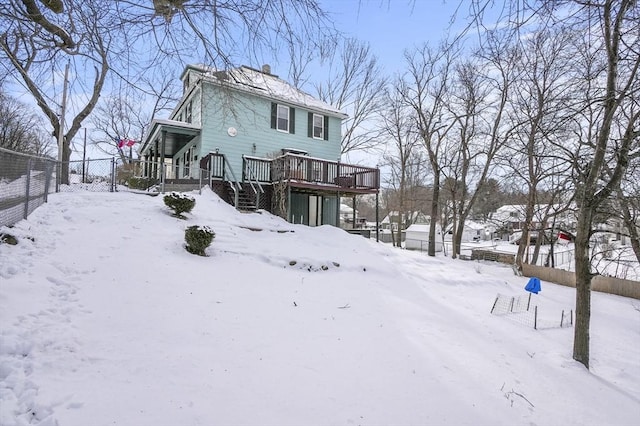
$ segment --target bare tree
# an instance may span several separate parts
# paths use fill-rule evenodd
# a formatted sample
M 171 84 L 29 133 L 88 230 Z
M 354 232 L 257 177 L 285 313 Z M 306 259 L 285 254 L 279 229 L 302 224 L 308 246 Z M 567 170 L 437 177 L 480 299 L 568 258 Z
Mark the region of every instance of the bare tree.
M 571 102 L 574 83 L 569 77 L 571 69 L 571 33 L 566 30 L 547 30 L 543 29 L 532 34 L 521 42 L 519 59 L 517 63 L 519 78 L 514 81 L 513 101 L 514 105 L 510 119 L 517 126 L 511 138 L 509 147 L 504 158 L 513 175 L 526 189 L 527 198 L 524 211 L 524 225 L 521 230 L 522 234 L 515 261 L 518 268 L 524 263 L 528 263 L 528 257 L 524 259 L 525 252 L 529 250 L 530 235 L 532 231 L 538 232 L 532 263 L 535 263 L 547 220 L 537 220 L 537 229 L 532 229 L 533 217 L 543 211 L 546 219 L 552 211 L 550 203 L 543 209 L 537 207 L 540 202 L 538 195 L 543 185 L 547 186 L 552 182 L 559 186 L 548 191 L 554 194 L 553 200 L 560 202 L 559 197 L 568 190 L 567 179 L 561 180 L 558 176 L 570 177 L 570 162 L 559 159 L 557 146 L 567 144 L 572 113 L 567 107 Z
M 374 148 L 378 142 L 376 128 L 371 121 L 381 109 L 383 105 L 384 88 L 387 82 L 382 73 L 382 69 L 367 43 L 361 42 L 355 39 L 345 39 L 338 48 L 336 55 L 331 57 L 328 62 L 328 71 L 326 80 L 314 86 L 320 99 L 346 112 L 350 117 L 343 121 L 341 153 L 344 154 L 358 150 L 368 150 Z
M 395 246 L 401 247 L 401 236 L 404 229 L 404 219 L 411 213 L 407 207 L 407 193 L 414 179 L 414 173 L 419 171 L 420 163 L 416 164 L 416 152 L 419 145 L 418 135 L 415 128 L 415 121 L 412 111 L 406 106 L 398 92 L 398 85 L 402 84 L 398 82 L 386 95 L 385 104 L 389 106 L 379 115 L 382 129 L 381 138 L 386 141 L 386 150 L 383 157 L 391 173 L 389 184 L 396 189 L 397 197 L 395 205 L 398 213 L 397 220 L 397 234 L 394 242 Z
M 638 35 L 640 12 L 636 0 L 597 0 L 586 2 L 579 0 L 569 0 L 521 2 L 509 1 L 509 19 L 515 32 L 526 30 L 526 26 L 535 20 L 568 27 L 583 40 L 574 50 L 576 83 L 580 83 L 577 100 L 582 103 L 575 108 L 581 115 L 576 120 L 576 146 L 571 146 L 568 156 L 572 161 L 576 183 L 577 223 L 575 244 L 576 296 L 576 316 L 573 353 L 573 358 L 589 368 L 589 344 L 591 281 L 593 275 L 589 245 L 594 226 L 594 220 L 599 209 L 617 189 L 627 170 L 630 159 L 638 151 L 640 109 L 637 101 L 639 92 L 640 42 Z M 473 0 L 474 10 L 483 10 L 490 0 Z M 474 16 L 480 23 L 483 17 L 479 13 Z
M 0 7 L 0 21 L 6 30 L 0 35 L 0 50 L 12 69 L 16 70 L 16 76 L 33 97 L 52 127 L 54 136 L 63 138 L 62 159 L 64 163 L 61 175 L 61 183 L 68 183 L 68 162 L 71 154 L 70 142 L 96 104 L 105 82 L 109 68 L 109 57 L 110 39 L 101 33 L 102 26 L 111 24 L 110 16 L 104 17 L 104 13 L 95 2 L 86 2 L 81 5 L 69 4 L 57 13 L 40 10 L 35 0 L 12 0 Z M 74 108 L 70 108 L 73 116 L 67 128 L 63 128 L 64 120 L 57 104 L 59 97 L 51 88 L 51 73 L 67 76 L 62 70 L 66 64 L 71 65 L 70 69 L 78 83 L 75 90 L 82 91 L 82 95 L 73 96 L 77 103 Z M 87 78 L 80 77 L 88 74 Z
M 488 178 L 493 159 L 502 145 L 498 139 L 487 139 L 482 131 L 481 118 L 487 111 L 487 100 L 493 89 L 483 75 L 482 67 L 468 59 L 456 65 L 450 99 L 447 107 L 455 121 L 454 129 L 451 133 L 442 163 L 443 174 L 447 177 L 443 188 L 447 196 L 447 202 L 450 207 L 450 217 L 443 217 L 443 230 L 451 221 L 452 229 L 452 247 L 451 254 L 454 259 L 459 254 L 465 223 L 481 190 Z M 475 185 L 475 189 L 470 189 L 471 185 Z
M 626 233 L 630 240 L 630 244 L 637 261 L 640 262 L 640 155 L 636 155 L 634 158 L 630 159 L 630 167 L 629 172 L 617 190 L 616 199 L 620 206 L 621 217 Z
M 13 78 L 27 89 L 49 122 L 56 137 L 63 136 L 62 161 L 67 162 L 71 156 L 70 142 L 95 107 L 106 83 L 124 81 L 135 86 L 140 76 L 159 66 L 165 74 L 175 75 L 185 60 L 201 57 L 200 61 L 221 68 L 232 66 L 240 61 L 259 61 L 262 55 L 272 53 L 284 45 L 300 40 L 314 40 L 334 34 L 327 17 L 317 0 L 252 0 L 240 2 L 157 0 L 150 2 L 116 2 L 105 0 L 59 0 L 44 3 L 45 7 L 35 0 L 8 0 L 0 5 L 0 56 L 13 71 Z M 63 84 L 60 80 L 68 63 L 71 72 L 67 111 L 73 117 L 68 121 L 62 116 L 60 101 Z M 68 182 L 68 168 L 65 164 L 61 174 L 63 183 Z
M 416 121 L 416 126 L 421 142 L 426 149 L 433 178 L 433 193 L 430 212 L 431 220 L 428 247 L 428 256 L 435 256 L 436 248 L 436 220 L 439 216 L 439 199 L 440 181 L 442 174 L 442 165 L 440 157 L 446 138 L 455 121 L 445 107 L 448 100 L 449 86 L 453 71 L 453 65 L 456 52 L 455 48 L 444 43 L 435 49 L 425 44 L 411 52 L 405 52 L 405 59 L 407 63 L 408 70 L 400 90 L 403 100 L 413 111 Z
M 39 130 L 42 124 L 40 118 L 35 115 L 27 106 L 16 99 L 0 91 L 0 147 L 14 151 L 44 156 L 51 154 L 50 138 Z
M 594 215 L 598 209 L 616 190 L 627 170 L 630 157 L 637 154 L 640 149 L 638 142 L 640 135 L 640 109 L 637 102 L 640 91 L 639 75 L 640 61 L 640 38 L 637 33 L 640 26 L 640 11 L 635 0 L 604 0 L 584 4 L 578 1 L 575 6 L 575 25 L 585 38 L 586 53 L 602 58 L 604 67 L 594 70 L 593 80 L 585 82 L 583 93 L 585 103 L 597 109 L 597 120 L 584 122 L 589 126 L 581 135 L 579 151 L 582 160 L 578 165 L 578 190 L 576 196 L 578 208 L 575 248 L 576 258 L 576 317 L 573 355 L 574 359 L 589 367 L 589 339 L 591 280 L 593 276 L 590 260 L 589 243 L 593 227 Z
M 136 91 L 129 85 L 121 85 L 113 95 L 107 97 L 103 96 L 96 108 L 91 120 L 95 130 L 92 136 L 92 143 L 101 151 L 109 155 L 118 155 L 123 163 L 128 163 L 133 157 L 133 150 L 130 143 L 123 146 L 121 141 L 133 141 L 138 142 L 142 140 L 149 125 L 159 112 L 168 110 L 178 98 L 175 87 L 169 75 L 163 75 L 150 80 L 142 79 L 136 84 Z

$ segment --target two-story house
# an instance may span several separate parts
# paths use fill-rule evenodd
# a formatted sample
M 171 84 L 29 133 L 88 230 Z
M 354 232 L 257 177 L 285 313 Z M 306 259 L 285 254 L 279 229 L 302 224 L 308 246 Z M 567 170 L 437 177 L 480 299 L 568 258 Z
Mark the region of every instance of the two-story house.
M 379 169 L 340 163 L 341 124 L 346 114 L 298 89 L 271 73 L 268 65 L 259 70 L 244 66 L 233 70 L 219 71 L 203 66 L 189 65 L 182 74 L 183 96 L 167 120 L 154 120 L 140 149 L 144 176 L 156 178 L 160 185 L 196 183 L 207 184 L 224 199 L 240 209 L 263 208 L 294 223 L 301 223 L 313 226 L 324 224 L 338 225 L 340 221 L 340 198 L 368 194 L 377 194 L 379 187 Z

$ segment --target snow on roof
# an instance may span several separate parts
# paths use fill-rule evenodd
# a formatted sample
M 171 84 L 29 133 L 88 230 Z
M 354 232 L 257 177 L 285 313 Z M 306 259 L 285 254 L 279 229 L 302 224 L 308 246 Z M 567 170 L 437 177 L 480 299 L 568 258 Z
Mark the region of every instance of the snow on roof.
M 341 203 L 340 206 L 340 213 L 343 214 L 352 214 L 353 212 L 353 208 L 345 204 Z
M 411 231 L 420 232 L 424 232 L 428 233 L 430 230 L 430 225 L 426 224 L 412 224 L 405 230 L 408 232 L 413 232 Z M 435 229 L 439 229 L 438 225 Z
M 317 99 L 305 92 L 296 88 L 284 80 L 275 75 L 260 71 L 247 66 L 243 66 L 230 70 L 222 71 L 201 65 L 190 66 L 188 67 L 201 72 L 207 80 L 215 84 L 225 84 L 243 91 L 269 98 L 303 106 L 309 109 L 320 111 L 341 118 L 348 118 L 346 114 L 333 106 L 323 101 Z

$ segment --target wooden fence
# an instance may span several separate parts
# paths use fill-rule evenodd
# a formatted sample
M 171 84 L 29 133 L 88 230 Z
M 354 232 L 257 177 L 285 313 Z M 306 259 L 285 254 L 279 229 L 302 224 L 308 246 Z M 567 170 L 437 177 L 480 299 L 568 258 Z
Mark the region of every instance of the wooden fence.
M 596 276 L 592 280 L 591 286 L 592 290 L 600 292 L 622 296 L 640 300 L 640 282 L 615 278 L 614 277 Z M 575 273 L 570 271 L 528 264 L 522 264 L 522 271 L 523 275 L 529 277 L 535 276 L 545 281 L 552 282 L 557 284 L 575 288 L 576 284 Z

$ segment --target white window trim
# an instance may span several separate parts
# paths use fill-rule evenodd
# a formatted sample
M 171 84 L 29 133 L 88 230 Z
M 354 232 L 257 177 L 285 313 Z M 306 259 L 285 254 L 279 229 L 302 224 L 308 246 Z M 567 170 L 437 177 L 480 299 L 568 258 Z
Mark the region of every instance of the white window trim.
M 324 116 L 319 114 L 313 114 L 312 123 L 312 135 L 313 139 L 322 140 L 324 140 L 324 134 L 325 130 L 324 125 Z M 315 133 L 315 129 L 317 126 L 315 125 L 316 117 L 320 118 L 321 127 L 320 125 L 321 132 L 320 136 L 316 136 Z
M 276 130 L 282 132 L 286 133 L 290 133 L 290 124 L 291 120 L 290 113 L 291 111 L 289 107 L 285 105 L 277 104 L 276 117 Z M 280 110 L 281 108 L 286 109 L 287 113 L 286 123 L 287 123 L 286 129 L 281 129 L 279 125 L 280 123 Z

